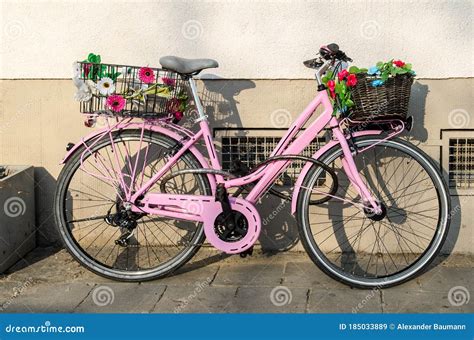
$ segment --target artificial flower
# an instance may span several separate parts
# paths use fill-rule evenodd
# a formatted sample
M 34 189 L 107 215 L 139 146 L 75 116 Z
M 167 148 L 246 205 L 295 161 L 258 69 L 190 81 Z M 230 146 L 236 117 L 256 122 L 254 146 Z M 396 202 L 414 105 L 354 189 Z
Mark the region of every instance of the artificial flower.
M 346 78 L 349 74 L 349 72 L 345 69 L 343 70 L 338 73 L 338 79 L 341 81 Z
M 168 86 L 174 86 L 176 82 L 175 79 L 174 79 L 167 77 L 162 77 L 162 80 L 163 84 L 164 84 Z
M 83 65 L 84 73 L 84 78 L 87 78 L 90 72 L 91 68 L 91 64 L 85 64 Z
M 395 60 L 394 59 L 393 64 L 398 67 L 402 67 L 406 65 L 405 64 L 403 61 L 399 60 Z
M 375 79 L 377 80 L 373 80 L 371 83 L 372 86 L 374 87 L 378 87 L 383 85 L 384 83 L 384 81 L 379 79 Z
M 327 85 L 330 90 L 334 90 L 335 86 L 335 81 L 333 80 L 329 80 L 327 83 Z
M 110 95 L 114 93 L 115 91 L 115 86 L 112 79 L 108 77 L 103 77 L 105 78 L 101 78 L 97 83 L 96 87 L 100 94 L 105 95 Z
M 177 111 L 173 113 L 175 119 L 177 120 L 181 120 L 183 117 L 183 113 L 179 111 Z
M 80 78 L 81 76 L 81 64 L 77 63 L 79 62 L 74 62 L 72 66 L 73 66 L 73 77 L 75 77 Z
M 369 75 L 375 75 L 380 74 L 380 73 L 379 69 L 375 66 L 371 67 L 370 67 L 367 73 Z
M 147 84 L 152 83 L 153 83 L 155 79 L 155 75 L 153 69 L 152 69 L 148 67 L 143 67 L 139 69 L 138 74 L 139 78 L 142 82 Z
M 170 112 L 174 114 L 174 113 L 178 112 L 181 104 L 179 100 L 177 98 L 173 98 L 169 100 L 168 100 L 166 105 L 166 109 Z
M 92 98 L 92 94 L 91 90 L 83 80 L 79 78 L 73 78 L 74 83 L 77 88 L 77 90 L 74 96 L 75 101 L 84 102 L 88 101 Z
M 122 111 L 126 104 L 126 100 L 120 95 L 115 94 L 108 97 L 106 101 L 106 106 L 110 108 L 113 111 L 118 112 Z
M 347 78 L 347 82 L 346 80 L 347 85 L 351 87 L 356 85 L 357 83 L 357 78 L 355 74 L 349 74 Z

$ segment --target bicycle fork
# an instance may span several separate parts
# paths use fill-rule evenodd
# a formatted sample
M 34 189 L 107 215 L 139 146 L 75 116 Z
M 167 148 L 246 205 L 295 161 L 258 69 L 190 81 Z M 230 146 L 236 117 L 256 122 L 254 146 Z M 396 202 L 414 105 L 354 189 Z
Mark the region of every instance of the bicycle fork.
M 333 135 L 339 142 L 343 151 L 342 163 L 344 170 L 355 189 L 361 197 L 364 203 L 364 205 L 368 204 L 372 209 L 374 213 L 378 215 L 382 213 L 382 207 L 373 196 L 362 179 L 358 172 L 357 167 L 354 160 L 352 152 L 347 141 L 346 137 L 338 126 L 332 129 Z

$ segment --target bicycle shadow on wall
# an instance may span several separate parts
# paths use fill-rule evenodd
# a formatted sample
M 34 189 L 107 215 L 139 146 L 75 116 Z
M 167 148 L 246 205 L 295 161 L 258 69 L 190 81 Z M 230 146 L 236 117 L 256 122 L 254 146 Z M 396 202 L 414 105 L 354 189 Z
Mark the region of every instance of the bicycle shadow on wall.
M 239 102 L 235 99 L 242 91 L 256 88 L 255 82 L 248 80 L 227 80 L 212 75 L 212 79 L 208 79 L 202 80 L 204 86 L 200 95 L 203 106 L 208 117 L 211 128 L 239 128 L 244 129 L 244 127 L 238 107 Z M 260 214 L 262 222 L 262 229 L 259 241 L 263 253 L 270 255 L 280 252 L 286 251 L 294 247 L 299 242 L 298 232 L 295 218 L 291 213 L 291 204 L 287 201 L 271 195 L 267 195 L 263 197 L 262 202 L 257 204 L 257 208 Z M 240 156 L 240 160 L 245 163 L 255 164 L 246 154 Z M 222 156 L 222 145 L 217 137 L 216 142 L 216 150 Z M 241 136 L 248 136 L 248 131 L 240 131 Z M 254 148 L 259 147 L 257 142 Z M 230 132 L 228 136 L 234 136 Z
M 413 127 L 411 131 L 406 134 L 406 139 L 417 145 L 421 142 L 426 142 L 428 138 L 428 131 L 425 127 L 425 122 L 426 100 L 429 91 L 428 86 L 417 81 L 413 83 L 411 91 L 411 97 L 409 105 L 409 114 L 413 119 Z
M 412 143 L 418 145 L 428 140 L 428 131 L 425 126 L 426 108 L 426 100 L 429 92 L 429 86 L 416 80 L 412 86 L 410 103 L 409 106 L 409 115 L 413 117 L 414 121 L 413 129 L 402 137 Z M 446 240 L 440 252 L 440 254 L 432 263 L 427 270 L 435 267 L 449 256 L 453 251 L 460 232 L 462 211 L 459 196 L 455 188 L 450 188 L 451 210 L 449 214 L 451 220 L 450 227 Z M 449 183 L 449 176 L 446 168 L 445 170 L 440 163 L 441 158 L 437 159 L 433 159 L 437 167 L 441 172 L 445 180 Z

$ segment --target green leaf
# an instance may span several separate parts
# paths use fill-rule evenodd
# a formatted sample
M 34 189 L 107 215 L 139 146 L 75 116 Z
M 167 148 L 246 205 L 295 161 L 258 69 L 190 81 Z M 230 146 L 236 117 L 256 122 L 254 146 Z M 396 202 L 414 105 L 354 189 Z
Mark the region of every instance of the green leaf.
M 366 68 L 361 68 L 359 69 L 360 73 L 367 73 L 368 71 L 368 69 Z
M 351 107 L 355 104 L 354 103 L 351 99 L 346 100 L 346 103 L 345 103 L 347 107 Z
M 359 68 L 355 66 L 351 66 L 349 69 L 349 73 L 351 73 L 356 74 L 361 72 Z
M 403 69 L 407 70 L 411 70 L 412 69 L 412 65 L 408 63 L 409 64 L 405 64 L 403 67 Z
M 384 65 L 384 63 L 380 61 L 376 63 L 377 68 L 381 69 Z

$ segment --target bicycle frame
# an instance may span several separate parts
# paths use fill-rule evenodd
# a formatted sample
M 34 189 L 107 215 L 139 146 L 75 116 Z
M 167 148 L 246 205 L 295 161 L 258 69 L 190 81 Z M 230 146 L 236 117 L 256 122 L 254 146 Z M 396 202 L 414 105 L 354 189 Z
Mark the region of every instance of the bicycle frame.
M 104 137 L 113 140 L 112 134 L 113 130 L 134 129 L 141 129 L 143 139 L 144 131 L 148 129 L 162 133 L 183 144 L 173 155 L 168 158 L 166 164 L 151 178 L 132 193 L 132 184 L 128 189 L 123 174 L 112 169 L 105 169 L 107 174 L 113 173 L 118 177 L 109 176 L 105 179 L 123 188 L 123 195 L 116 191 L 123 200 L 133 206 L 145 194 L 149 195 L 152 205 L 157 207 L 167 205 L 159 198 L 164 199 L 165 194 L 148 194 L 149 189 L 188 151 L 193 153 L 204 168 L 215 170 L 222 170 L 213 142 L 212 135 L 195 84 L 194 79 L 190 78 L 189 82 L 199 115 L 198 121 L 200 130 L 196 133 L 177 125 L 169 123 L 164 120 L 152 121 L 134 122 L 130 119 L 117 120 L 116 124 L 110 125 L 107 120 L 108 127 L 93 133 L 81 141 L 87 149 L 81 157 L 81 162 L 86 152 L 90 152 L 92 146 Z M 359 175 L 349 144 L 339 121 L 332 115 L 333 108 L 326 91 L 320 91 L 293 123 L 273 151 L 270 156 L 298 155 L 315 139 L 313 138 L 326 128 L 331 130 L 333 139 L 328 146 L 339 144 L 343 151 L 342 165 L 349 180 L 362 199 L 364 208 L 371 209 L 376 213 L 380 212 L 378 203 Z M 226 180 L 223 176 L 208 174 L 213 194 L 217 185 L 222 184 L 227 188 L 241 187 L 252 183 L 256 183 L 245 198 L 246 203 L 254 204 L 263 196 L 273 183 L 286 169 L 292 161 L 288 160 L 278 160 L 266 165 L 246 176 Z M 163 215 L 174 218 L 180 218 L 190 220 L 199 220 L 196 214 L 192 215 L 177 211 L 162 210 Z M 205 161 L 195 145 L 200 139 L 204 140 L 210 164 Z M 324 111 L 306 129 L 302 129 L 321 104 Z M 128 164 L 132 180 L 138 172 L 137 164 Z M 380 130 L 358 132 L 353 135 L 381 134 Z M 66 156 L 63 162 L 81 145 L 77 144 Z M 300 189 L 301 183 L 300 179 L 295 186 L 295 191 Z M 322 154 L 320 149 L 312 158 L 316 159 Z M 396 131 L 388 136 L 386 140 L 401 132 Z M 303 175 L 309 169 L 307 164 L 303 170 Z M 294 201 L 291 210 L 295 211 Z M 93 140 L 89 145 L 85 142 Z M 116 146 L 112 142 L 112 150 Z M 120 160 L 116 159 L 117 165 Z
M 326 126 L 330 128 L 334 137 L 342 147 L 344 156 L 343 165 L 347 175 L 364 201 L 367 202 L 377 213 L 379 206 L 359 175 L 346 138 L 340 127 L 337 119 L 332 115 L 333 109 L 326 91 L 320 91 L 290 127 L 270 156 L 300 154 Z M 204 140 L 212 170 L 222 170 L 214 145 L 211 132 L 199 98 L 194 80 L 189 78 L 190 85 L 199 115 L 199 122 L 200 130 L 186 141 L 176 154 L 171 157 L 165 166 L 161 169 L 128 199 L 132 204 L 160 179 L 181 156 L 200 139 Z M 291 161 L 282 160 L 266 165 L 251 175 L 229 180 L 225 180 L 222 176 L 216 175 L 216 182 L 224 184 L 226 188 L 238 187 L 257 182 L 248 195 L 245 200 L 253 204 L 260 199 L 278 176 L 284 171 Z M 316 120 L 297 137 L 296 136 L 321 104 L 323 108 L 323 112 Z

